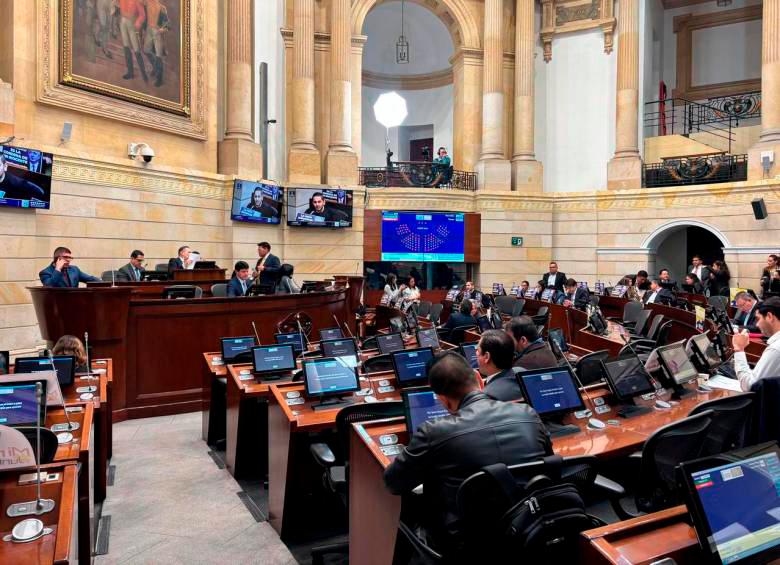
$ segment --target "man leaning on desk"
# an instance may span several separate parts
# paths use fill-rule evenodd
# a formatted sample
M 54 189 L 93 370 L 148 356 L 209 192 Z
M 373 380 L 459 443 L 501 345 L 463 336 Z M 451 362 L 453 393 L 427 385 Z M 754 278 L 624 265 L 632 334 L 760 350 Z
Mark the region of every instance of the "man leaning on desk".
M 465 359 L 457 353 L 447 351 L 438 355 L 428 370 L 429 384 L 449 414 L 426 422 L 415 431 L 408 444 L 384 472 L 385 485 L 394 495 L 408 494 L 419 485 L 424 485 L 419 518 L 426 531 L 426 539 L 436 549 L 448 555 L 457 555 L 463 548 L 464 536 L 458 521 L 458 512 L 455 499 L 458 488 L 465 479 L 486 466 L 498 463 L 513 465 L 535 460 L 553 454 L 549 435 L 536 412 L 527 404 L 495 401 L 480 391 L 474 372 Z
M 76 266 L 72 264 L 73 257 L 71 250 L 65 247 L 59 247 L 54 250 L 52 263 L 46 268 L 39 272 L 39 277 L 43 285 L 47 287 L 68 288 L 77 288 L 81 282 L 100 282 L 100 279 L 96 277 L 83 272 Z
M 754 383 L 762 379 L 770 377 L 780 376 L 780 298 L 772 297 L 757 305 L 756 322 L 758 327 L 763 335 L 768 337 L 767 345 L 754 369 L 750 368 L 745 354 L 745 350 L 751 340 L 747 330 L 743 330 L 733 336 L 732 341 L 734 352 L 734 368 L 743 391 L 749 391 Z

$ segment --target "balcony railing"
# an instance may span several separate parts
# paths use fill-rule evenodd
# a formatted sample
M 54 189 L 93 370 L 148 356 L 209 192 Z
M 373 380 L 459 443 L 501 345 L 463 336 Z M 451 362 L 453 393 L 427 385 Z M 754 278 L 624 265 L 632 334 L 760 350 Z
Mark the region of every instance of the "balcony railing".
M 648 188 L 743 181 L 747 179 L 747 155 L 736 155 L 714 154 L 712 155 L 664 159 L 662 163 L 656 163 L 643 165 L 643 185 Z
M 393 162 L 387 167 L 359 167 L 359 184 L 368 187 L 423 187 L 473 191 L 477 191 L 477 174 L 472 172 L 456 170 L 451 167 L 443 167 L 434 163 L 426 161 L 419 162 L 406 161 L 402 162 Z

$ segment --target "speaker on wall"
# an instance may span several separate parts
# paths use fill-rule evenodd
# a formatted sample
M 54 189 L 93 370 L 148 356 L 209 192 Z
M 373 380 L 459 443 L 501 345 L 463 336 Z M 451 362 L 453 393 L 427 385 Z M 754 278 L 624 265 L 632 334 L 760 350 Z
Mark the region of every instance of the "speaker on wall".
M 767 218 L 767 212 L 766 205 L 763 199 L 764 198 L 754 199 L 751 203 L 753 208 L 754 217 L 758 220 L 762 220 Z

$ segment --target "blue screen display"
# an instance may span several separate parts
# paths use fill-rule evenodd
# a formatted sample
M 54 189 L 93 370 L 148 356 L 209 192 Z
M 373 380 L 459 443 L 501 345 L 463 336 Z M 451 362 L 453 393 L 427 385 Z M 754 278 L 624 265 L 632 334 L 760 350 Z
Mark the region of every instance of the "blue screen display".
M 73 380 L 75 368 L 74 363 L 74 357 L 70 356 L 53 356 L 54 366 L 59 383 L 66 386 L 71 384 Z M 17 358 L 15 364 L 15 373 L 30 373 L 48 371 L 52 370 L 52 366 L 51 361 L 47 358 L 35 357 L 37 358 Z
M 0 386 L 0 424 L 7 425 L 27 424 L 36 423 L 38 418 L 38 406 L 36 398 L 36 384 L 29 385 L 16 385 Z
M 583 404 L 576 385 L 567 367 L 562 369 L 533 372 L 520 375 L 527 395 L 526 401 L 541 415 L 575 410 L 581 408 Z
M 276 346 L 261 346 L 253 348 L 254 372 L 259 373 L 271 373 L 295 370 L 296 364 L 292 346 L 288 345 L 278 345 Z
M 477 350 L 478 342 L 472 342 L 470 343 L 464 343 L 459 346 L 463 355 L 467 360 L 473 369 L 478 369 L 478 363 L 476 351 Z
M 381 261 L 447 262 L 464 262 L 464 248 L 465 226 L 463 213 L 439 213 L 382 211 L 382 232 Z
M 429 420 L 448 415 L 448 411 L 441 403 L 432 391 L 422 391 L 418 392 L 413 392 L 404 395 L 404 400 L 407 423 L 407 429 L 410 434 L 414 433 L 422 424 Z
M 344 337 L 341 329 L 337 327 L 330 328 L 319 329 L 320 341 L 326 340 L 339 339 Z
M 427 372 L 426 367 L 428 362 L 433 356 L 432 350 L 428 348 L 400 351 L 393 353 L 393 361 L 397 378 L 402 387 L 406 384 L 412 382 L 418 382 L 427 378 Z
M 338 358 L 327 359 L 308 361 L 304 364 L 306 391 L 309 396 L 322 396 L 359 390 L 359 384 L 356 370 Z
M 304 343 L 302 334 L 296 332 L 296 333 L 279 334 L 275 334 L 275 339 L 278 344 L 285 344 L 292 345 L 294 352 L 301 353 L 304 349 Z
M 223 338 L 221 342 L 222 346 L 222 356 L 224 361 L 226 362 L 230 361 L 240 354 L 249 351 L 255 344 L 255 338 L 252 336 L 244 336 L 246 337 L 227 338 Z
M 6 145 L 0 145 L 0 206 L 40 209 L 46 209 L 50 208 L 51 180 L 53 161 L 53 155 L 36 150 Z
M 237 180 L 234 183 L 234 191 L 231 212 L 231 218 L 234 220 L 250 222 L 276 224 L 280 224 L 283 195 L 283 189 L 277 186 L 254 182 Z

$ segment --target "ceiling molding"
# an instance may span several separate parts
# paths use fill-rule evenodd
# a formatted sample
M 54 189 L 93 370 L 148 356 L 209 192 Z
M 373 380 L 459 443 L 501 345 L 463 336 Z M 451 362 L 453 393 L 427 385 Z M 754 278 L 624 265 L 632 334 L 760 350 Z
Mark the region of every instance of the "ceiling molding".
M 425 90 L 442 87 L 453 83 L 453 71 L 451 67 L 446 69 L 422 74 L 400 75 L 379 73 L 363 70 L 362 75 L 362 82 L 363 86 L 382 89 L 397 90 Z

